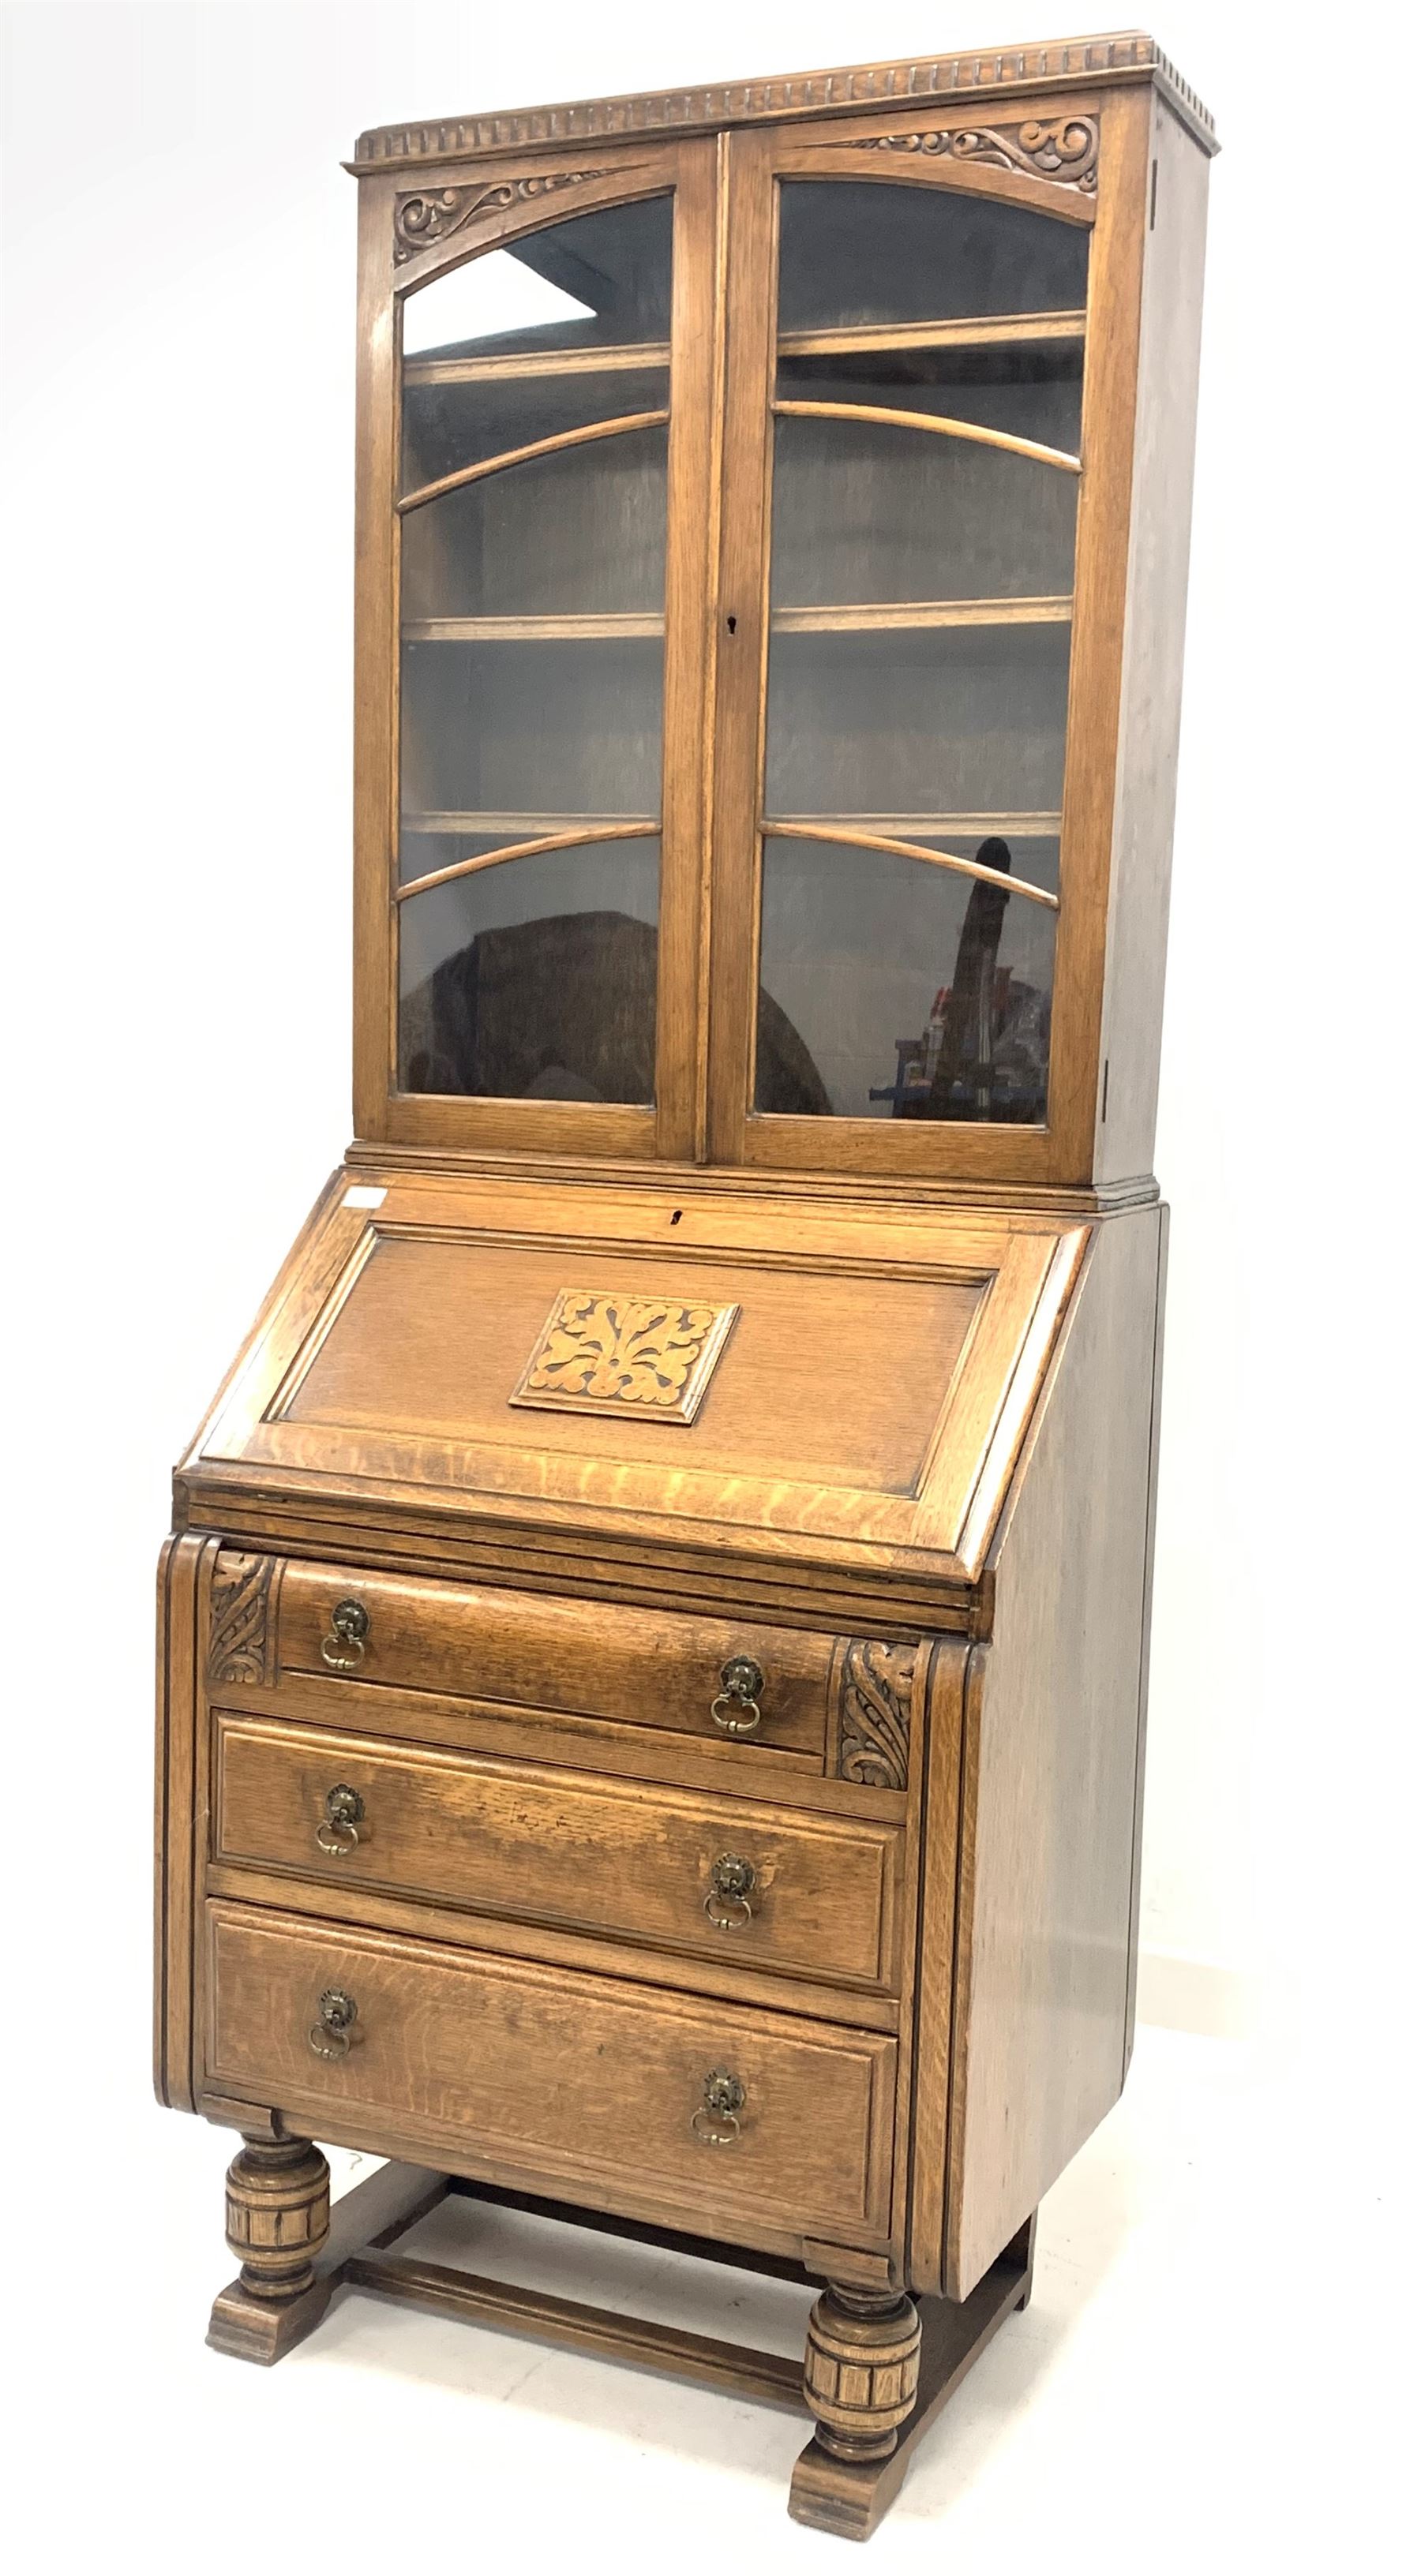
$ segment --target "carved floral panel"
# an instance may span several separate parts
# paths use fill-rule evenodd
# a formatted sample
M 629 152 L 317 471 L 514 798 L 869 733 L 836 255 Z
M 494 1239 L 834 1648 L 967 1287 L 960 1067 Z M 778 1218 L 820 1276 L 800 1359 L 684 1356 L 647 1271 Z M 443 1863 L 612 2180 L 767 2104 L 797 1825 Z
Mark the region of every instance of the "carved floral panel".
M 689 1424 L 695 1417 L 739 1307 L 568 1288 L 560 1293 L 509 1403 L 535 1409 L 623 1415 L 635 1413 L 662 1421 Z

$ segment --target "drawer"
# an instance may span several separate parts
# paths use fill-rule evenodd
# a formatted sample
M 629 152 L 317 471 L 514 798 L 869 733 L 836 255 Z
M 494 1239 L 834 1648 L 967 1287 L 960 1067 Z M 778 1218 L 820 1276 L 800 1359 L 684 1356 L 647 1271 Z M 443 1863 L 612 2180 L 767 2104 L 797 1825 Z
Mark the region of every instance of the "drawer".
M 891 1825 L 785 1812 L 763 1804 L 681 1792 L 485 1756 L 446 1754 L 226 1714 L 217 1720 L 214 1857 L 238 1865 L 272 1866 L 501 1914 L 567 1924 L 840 1982 L 891 1985 L 895 1976 L 901 1830 Z M 749 1864 L 754 1882 L 737 1895 L 744 1873 L 726 1863 Z
M 745 1715 L 732 1699 L 718 1709 L 744 1751 L 789 1750 L 823 1759 L 833 1639 L 795 1630 L 396 1577 L 289 1562 L 282 1568 L 277 1625 L 279 1670 L 470 1699 L 489 1704 L 567 1713 L 692 1734 L 721 1744 L 731 1739 L 712 1715 L 727 1662 L 745 1657 L 764 1675 L 753 1732 L 740 1734 Z M 332 1630 L 332 1613 L 345 1601 L 359 1605 L 361 1634 L 346 1642 Z
M 895 2045 L 890 2038 L 485 1956 L 380 1935 L 340 1932 L 249 1908 L 208 1903 L 206 2089 L 276 2107 L 317 2136 L 405 2148 L 574 2194 L 579 2181 L 612 2207 L 672 2211 L 713 2233 L 721 2221 L 818 2237 L 885 2238 L 889 2229 Z M 732 2117 L 707 2104 L 708 2079 L 726 2077 Z

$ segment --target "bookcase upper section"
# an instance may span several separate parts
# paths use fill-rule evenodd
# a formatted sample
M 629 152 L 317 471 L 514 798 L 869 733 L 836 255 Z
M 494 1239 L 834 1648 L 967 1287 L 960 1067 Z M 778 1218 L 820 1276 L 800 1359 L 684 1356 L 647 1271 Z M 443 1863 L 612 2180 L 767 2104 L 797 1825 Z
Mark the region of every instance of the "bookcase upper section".
M 362 138 L 358 605 L 356 1123 L 362 1139 L 417 1148 L 1059 1188 L 1141 1179 L 1152 1156 L 1187 547 L 1207 123 L 1146 38 L 1116 38 L 735 89 L 388 130 Z

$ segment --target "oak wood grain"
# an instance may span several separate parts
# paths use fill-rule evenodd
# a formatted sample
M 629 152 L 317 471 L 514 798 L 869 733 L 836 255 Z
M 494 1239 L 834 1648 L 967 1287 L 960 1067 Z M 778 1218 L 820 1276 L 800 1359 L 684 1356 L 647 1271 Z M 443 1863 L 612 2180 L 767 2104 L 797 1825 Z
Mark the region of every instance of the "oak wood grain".
M 474 2153 L 568 2185 L 597 2174 L 628 2203 L 676 2198 L 706 2214 L 759 2211 L 803 2232 L 881 2240 L 889 2218 L 895 2047 L 890 2039 L 641 1989 L 363 1932 L 326 1931 L 293 1918 L 208 1902 L 207 1971 L 211 2002 L 205 2078 L 220 2090 L 278 2099 L 284 2112 L 310 2111 L 313 2125 L 382 2113 L 412 2141 L 446 2139 L 464 2165 Z M 704 2143 L 691 2124 L 704 2110 L 707 2075 L 724 2066 L 744 2088 L 737 2135 L 724 2145 Z M 313 2051 L 323 1993 L 345 1992 L 357 2006 L 347 2053 L 330 2059 Z
M 1131 1946 L 1138 1748 L 1161 1219 L 1150 1210 L 1099 1229 L 995 1545 L 995 1603 L 992 1642 L 973 1648 L 966 1696 L 955 1978 L 945 2279 L 950 2296 L 965 2297 L 1114 2101 L 1122 2086 Z M 952 1856 L 939 1847 L 936 1865 L 947 1873 Z
M 298 1869 L 345 1894 L 368 1886 L 476 1907 L 480 1911 L 578 1924 L 661 1946 L 706 1950 L 729 1966 L 778 1966 L 844 1983 L 892 1984 L 895 1970 L 899 1836 L 893 1828 L 809 1818 L 747 1802 L 699 1800 L 629 1782 L 591 1781 L 578 1773 L 414 1751 L 395 1753 L 353 1738 L 225 1718 L 219 1724 L 213 1855 L 221 1861 Z M 729 1903 L 715 1895 L 714 1869 L 727 1854 L 754 1872 L 749 1894 Z M 337 1833 L 326 1814 L 331 1791 L 348 1785 L 362 1812 Z

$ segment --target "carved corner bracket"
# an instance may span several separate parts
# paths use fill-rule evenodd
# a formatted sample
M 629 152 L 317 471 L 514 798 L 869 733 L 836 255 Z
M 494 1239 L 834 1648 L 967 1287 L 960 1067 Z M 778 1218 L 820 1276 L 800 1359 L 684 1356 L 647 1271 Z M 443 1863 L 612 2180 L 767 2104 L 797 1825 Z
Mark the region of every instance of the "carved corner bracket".
M 919 1650 L 916 1646 L 847 1639 L 837 1648 L 831 1681 L 832 1736 L 830 1766 L 835 1775 L 873 1787 L 901 1790 L 907 1787 L 912 1690 Z
M 210 1682 L 232 1685 L 266 1686 L 276 1679 L 276 1643 L 271 1601 L 276 1559 L 222 1549 L 216 1558 L 212 1579 L 207 1675 Z
M 394 260 L 399 266 L 456 233 L 480 216 L 501 212 L 607 175 L 602 169 L 590 169 L 536 174 L 516 179 L 403 193 L 396 197 L 394 217 Z
M 852 139 L 836 148 L 946 159 L 963 164 L 996 167 L 1046 180 L 1092 196 L 1098 186 L 1099 120 L 1093 116 L 1080 115 L 987 127 L 927 129 Z

